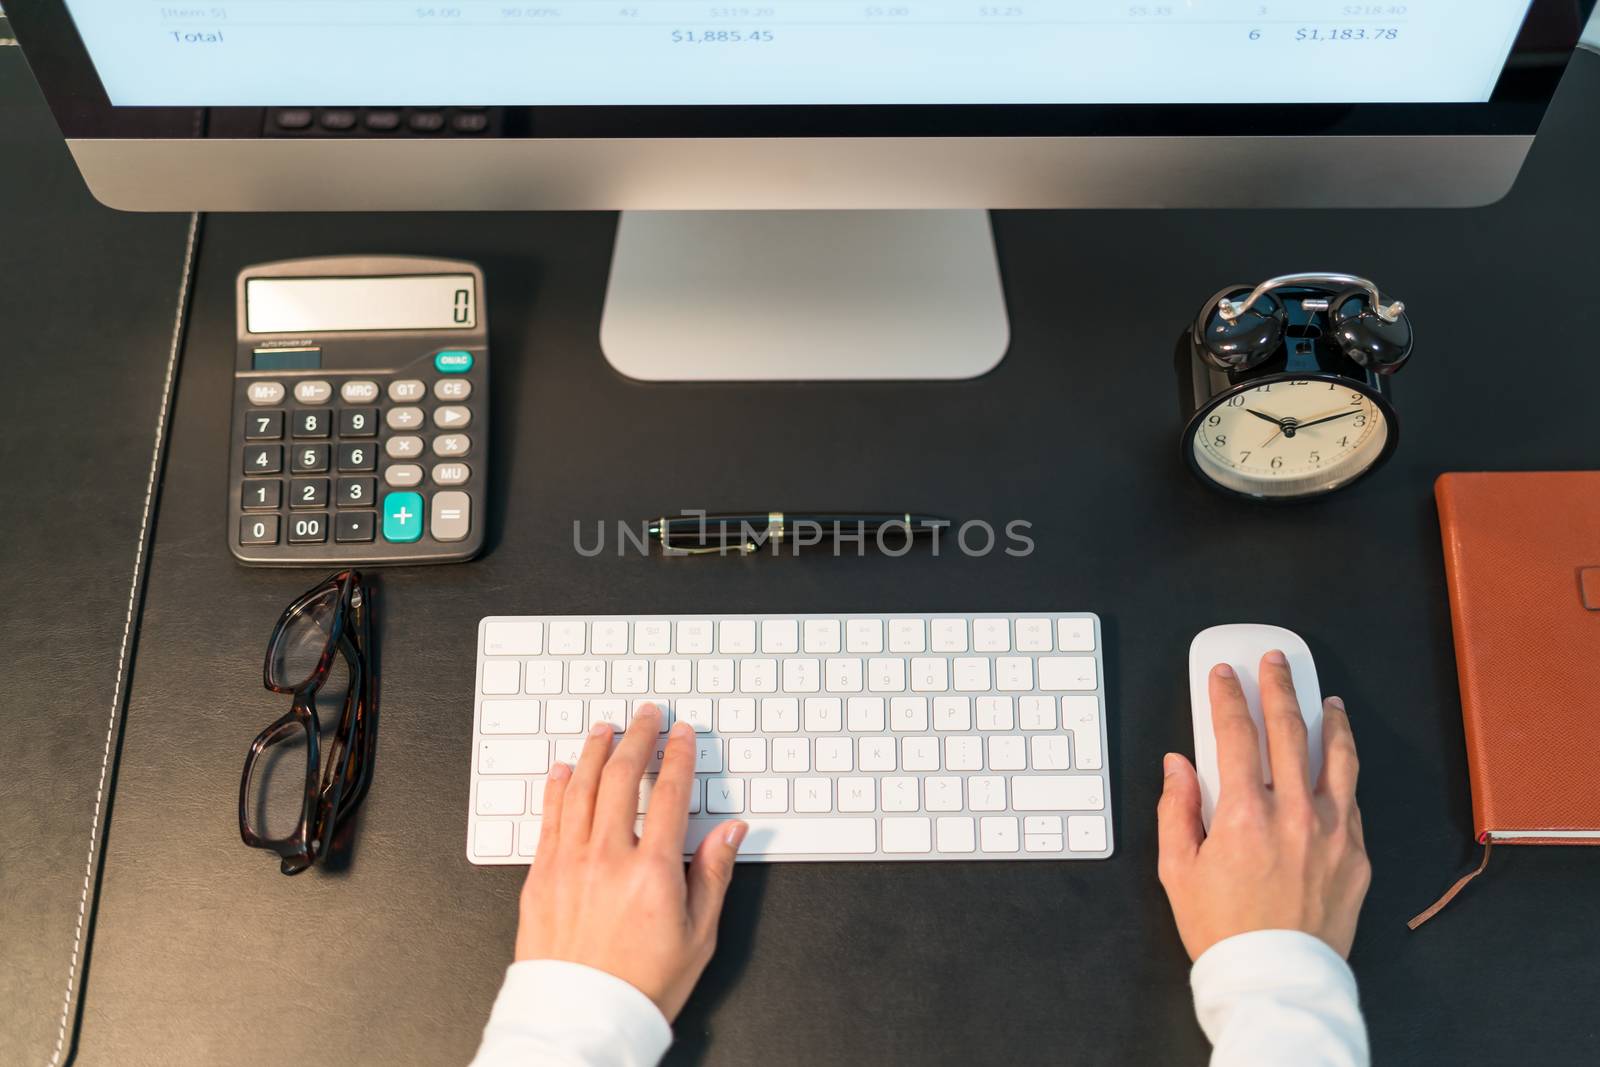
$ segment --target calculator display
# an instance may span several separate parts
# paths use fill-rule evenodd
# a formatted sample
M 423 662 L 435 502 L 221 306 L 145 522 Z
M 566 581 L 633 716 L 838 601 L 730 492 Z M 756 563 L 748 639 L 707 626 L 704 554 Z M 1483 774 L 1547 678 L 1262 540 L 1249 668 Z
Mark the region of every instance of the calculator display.
M 246 328 L 252 334 L 279 333 L 301 334 L 348 331 L 475 329 L 477 322 L 475 279 L 469 274 L 374 277 L 306 278 L 249 278 L 245 284 Z

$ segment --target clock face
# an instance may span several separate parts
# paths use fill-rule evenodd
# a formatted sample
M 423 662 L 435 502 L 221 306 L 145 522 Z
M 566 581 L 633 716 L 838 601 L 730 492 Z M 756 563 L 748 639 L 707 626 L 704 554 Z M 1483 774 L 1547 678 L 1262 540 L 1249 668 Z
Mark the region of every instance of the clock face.
M 1389 439 L 1389 425 L 1383 410 L 1369 395 L 1344 381 L 1313 379 L 1275 379 L 1233 395 L 1209 408 L 1197 422 L 1192 441 L 1193 458 L 1200 471 L 1224 488 L 1257 497 L 1293 498 L 1331 491 L 1361 475 L 1382 457 Z

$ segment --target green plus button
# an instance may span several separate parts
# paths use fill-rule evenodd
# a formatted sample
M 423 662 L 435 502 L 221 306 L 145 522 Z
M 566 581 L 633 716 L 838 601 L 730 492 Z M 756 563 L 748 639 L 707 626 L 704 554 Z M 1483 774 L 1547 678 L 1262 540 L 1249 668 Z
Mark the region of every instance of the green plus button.
M 409 543 L 418 541 L 422 532 L 422 521 L 423 501 L 420 494 L 413 492 L 395 492 L 385 495 L 383 507 L 383 535 L 385 540 L 394 543 Z
M 462 374 L 470 371 L 474 362 L 474 358 L 471 352 L 463 350 L 445 350 L 437 353 L 435 357 L 435 365 L 437 372 L 445 374 Z

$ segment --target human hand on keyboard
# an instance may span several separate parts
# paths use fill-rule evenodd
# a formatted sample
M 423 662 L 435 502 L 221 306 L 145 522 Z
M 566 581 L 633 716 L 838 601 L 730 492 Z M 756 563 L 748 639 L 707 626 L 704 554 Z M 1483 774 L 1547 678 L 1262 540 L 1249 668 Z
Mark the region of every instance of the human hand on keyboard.
M 1159 807 L 1159 877 L 1169 897 L 1183 944 L 1192 960 L 1226 937 L 1261 929 L 1298 929 L 1322 939 L 1343 957 L 1349 953 L 1370 875 L 1356 800 L 1357 757 L 1348 717 L 1337 697 L 1323 702 L 1324 769 L 1318 782 L 1309 781 L 1306 732 L 1287 665 L 1263 657 L 1259 672 L 1273 786 L 1264 786 L 1257 733 L 1236 675 L 1224 666 L 1213 669 L 1208 679 L 1220 777 L 1218 802 L 1208 836 L 1202 826 L 1199 782 L 1194 768 L 1181 754 L 1166 755 L 1164 788 Z
M 553 959 L 585 964 L 623 979 L 648 996 L 669 1021 L 674 1020 L 713 953 L 720 910 L 746 824 L 732 819 L 707 836 L 694 855 L 686 877 L 682 859 L 695 758 L 694 729 L 681 722 L 670 733 L 642 833 L 634 833 L 640 781 L 657 743 L 662 712 L 654 704 L 642 705 L 614 751 L 612 726 L 602 722 L 589 732 L 575 770 L 558 763 L 547 774 L 537 852 L 521 894 L 515 960 Z

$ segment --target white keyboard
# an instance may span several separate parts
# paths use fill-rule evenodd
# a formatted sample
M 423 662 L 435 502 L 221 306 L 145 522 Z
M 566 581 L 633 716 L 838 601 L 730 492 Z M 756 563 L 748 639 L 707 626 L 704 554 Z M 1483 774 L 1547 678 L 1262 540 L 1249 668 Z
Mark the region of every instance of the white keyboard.
M 1094 859 L 1112 854 L 1100 621 L 1091 614 L 995 614 L 972 615 L 594 616 L 489 617 L 480 621 L 467 853 L 475 864 L 528 864 L 538 839 L 544 776 L 554 761 L 575 763 L 589 727 L 602 719 L 622 731 L 638 704 L 650 700 L 666 710 L 662 729 L 684 720 L 697 730 L 697 764 L 685 854 L 731 815 L 750 823 L 740 861 Z M 638 810 L 646 812 L 653 780 L 646 775 Z

